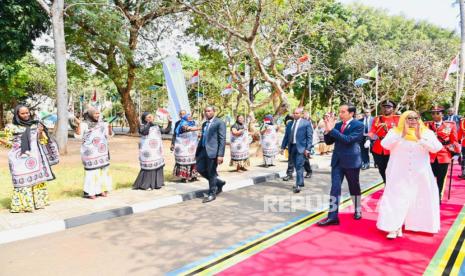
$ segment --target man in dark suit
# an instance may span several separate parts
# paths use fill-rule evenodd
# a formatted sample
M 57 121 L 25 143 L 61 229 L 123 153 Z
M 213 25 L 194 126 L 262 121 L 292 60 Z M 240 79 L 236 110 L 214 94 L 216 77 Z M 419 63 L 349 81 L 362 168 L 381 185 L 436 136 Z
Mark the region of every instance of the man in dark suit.
M 339 111 L 339 115 L 341 122 L 336 123 L 336 119 L 332 114 L 325 116 L 325 132 L 324 139 L 326 144 L 330 145 L 334 143 L 335 145 L 332 157 L 331 164 L 332 169 L 331 176 L 330 208 L 327 219 L 318 223 L 319 226 L 339 225 L 338 212 L 339 202 L 341 194 L 341 187 L 344 177 L 346 178 L 349 186 L 350 193 L 354 202 L 355 210 L 354 217 L 356 220 L 361 219 L 361 192 L 359 180 L 360 169 L 362 164 L 360 146 L 360 142 L 363 138 L 363 123 L 353 119 L 356 112 L 356 107 L 348 103 L 340 106 Z
M 313 133 L 311 125 L 309 121 L 302 118 L 301 119 L 303 110 L 299 108 L 294 111 L 294 120 L 288 123 L 286 127 L 285 135 L 281 147 L 281 153 L 287 147 L 289 151 L 289 158 L 293 164 L 295 168 L 296 172 L 296 184 L 293 189 L 294 193 L 299 193 L 304 185 L 304 176 L 303 174 L 305 158 L 310 156 L 310 152 L 312 145 L 312 137 Z
M 374 118 L 374 117 L 371 116 L 371 111 L 368 109 L 366 109 L 363 114 L 363 118 L 358 121 L 362 122 L 364 125 L 363 138 L 360 144 L 361 148 L 362 166 L 361 170 L 364 170 L 369 169 L 370 165 L 369 150 L 370 152 L 370 144 L 371 142 L 369 136 L 368 138 L 368 134 L 371 129 Z
M 225 184 L 225 181 L 218 179 L 217 166 L 222 164 L 225 150 L 226 138 L 226 124 L 220 119 L 215 117 L 215 107 L 206 107 L 204 110 L 206 121 L 202 125 L 202 135 L 197 148 L 196 155 L 196 163 L 197 171 L 205 178 L 209 181 L 209 191 L 207 196 L 203 199 L 203 203 L 211 202 L 216 199 L 216 195 L 222 192 L 222 189 Z
M 288 167 L 286 171 L 286 175 L 283 179 L 283 181 L 288 181 L 293 179 L 294 166 L 292 158 L 288 158 Z M 304 162 L 304 166 L 303 166 L 306 173 L 304 177 L 305 178 L 311 178 L 313 173 L 310 162 L 309 157 L 305 157 Z M 310 122 L 312 129 L 312 134 L 313 132 L 313 128 L 309 113 L 304 111 L 303 115 L 303 119 L 307 120 Z M 289 122 L 290 121 L 286 120 L 286 127 Z M 294 118 L 292 117 L 290 116 L 290 118 Z M 294 120 L 290 120 L 291 122 Z
M 450 121 L 455 122 L 457 130 L 458 128 L 459 130 L 459 126 L 461 118 L 460 116 L 455 114 L 455 109 L 452 107 L 447 110 L 448 114 L 448 115 L 444 117 L 444 121 Z

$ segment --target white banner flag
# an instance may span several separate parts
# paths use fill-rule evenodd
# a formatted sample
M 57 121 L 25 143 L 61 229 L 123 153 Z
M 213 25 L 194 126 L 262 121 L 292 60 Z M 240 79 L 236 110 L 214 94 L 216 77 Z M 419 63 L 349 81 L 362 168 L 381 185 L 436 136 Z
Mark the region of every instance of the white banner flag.
M 182 66 L 180 61 L 176 57 L 170 56 L 163 60 L 163 71 L 164 71 L 169 100 L 169 105 L 168 110 L 174 122 L 180 119 L 178 116 L 179 111 L 183 109 L 190 113 L 191 113 L 187 92 L 185 78 L 182 70 Z

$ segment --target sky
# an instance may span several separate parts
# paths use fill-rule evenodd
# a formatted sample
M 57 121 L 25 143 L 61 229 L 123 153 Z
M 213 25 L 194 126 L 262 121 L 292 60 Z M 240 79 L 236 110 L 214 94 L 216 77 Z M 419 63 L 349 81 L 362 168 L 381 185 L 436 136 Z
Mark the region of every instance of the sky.
M 458 21 L 459 7 L 452 4 L 453 0 L 339 0 L 341 3 L 348 4 L 357 2 L 369 6 L 386 9 L 389 13 L 389 14 L 396 15 L 402 14 L 411 19 L 424 20 L 439 26 L 449 29 L 458 31 Z

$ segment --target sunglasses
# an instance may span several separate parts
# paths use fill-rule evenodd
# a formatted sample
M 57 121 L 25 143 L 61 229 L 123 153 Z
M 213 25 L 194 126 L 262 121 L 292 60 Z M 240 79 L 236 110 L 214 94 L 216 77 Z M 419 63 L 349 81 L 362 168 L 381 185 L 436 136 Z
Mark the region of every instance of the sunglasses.
M 438 115 L 442 114 L 442 112 L 431 112 L 432 115 Z
M 419 119 L 419 117 L 407 117 L 407 120 L 410 121 L 418 121 Z

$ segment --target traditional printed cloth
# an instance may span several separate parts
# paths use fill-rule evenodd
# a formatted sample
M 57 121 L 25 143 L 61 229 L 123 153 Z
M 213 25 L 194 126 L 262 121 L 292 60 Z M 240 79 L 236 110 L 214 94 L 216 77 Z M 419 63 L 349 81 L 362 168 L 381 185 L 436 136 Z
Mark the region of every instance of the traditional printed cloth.
M 12 147 L 8 154 L 9 165 L 12 178 L 13 186 L 16 188 L 30 187 L 40 183 L 52 180 L 55 178 L 51 170 L 51 168 L 43 147 L 48 143 L 48 138 L 38 139 L 38 134 L 37 127 L 31 129 L 31 135 L 30 139 L 31 145 L 31 149 L 29 155 L 21 155 L 21 140 L 22 132 L 24 132 L 24 127 L 18 126 L 12 126 L 11 132 L 15 134 L 11 141 Z
M 146 170 L 152 170 L 157 169 L 164 166 L 163 149 L 163 144 L 160 129 L 159 127 L 155 125 L 150 128 L 148 135 L 141 136 L 141 139 L 139 145 L 139 157 L 140 165 L 141 169 Z
M 174 153 L 176 164 L 183 165 L 191 165 L 196 163 L 195 153 L 197 148 L 198 140 L 198 131 L 191 131 L 189 132 L 185 132 L 180 134 L 176 136 L 175 144 Z
M 14 188 L 13 194 L 11 200 L 11 207 L 10 212 L 14 213 L 25 212 L 32 212 L 36 209 L 42 209 L 49 204 L 49 196 L 46 183 L 41 183 L 30 187 Z
M 80 149 L 82 163 L 83 163 L 85 170 L 93 170 L 109 166 L 110 162 L 110 158 L 108 146 L 108 124 L 104 122 L 99 122 L 95 127 L 91 129 L 87 129 L 87 124 L 84 123 L 81 125 L 82 129 L 82 136 L 83 142 Z
M 268 125 L 267 124 L 265 133 L 261 135 L 261 142 L 263 153 L 264 156 L 269 157 L 275 157 L 278 153 L 279 152 L 278 145 L 278 139 L 276 129 L 277 128 L 273 125 Z
M 231 148 L 231 160 L 234 161 L 238 161 L 247 160 L 249 157 L 249 139 L 248 132 L 246 131 L 245 130 L 241 136 L 237 136 L 231 135 L 230 150 Z

